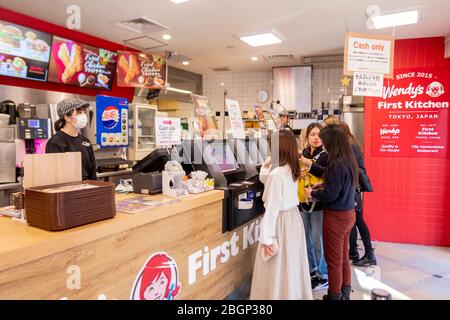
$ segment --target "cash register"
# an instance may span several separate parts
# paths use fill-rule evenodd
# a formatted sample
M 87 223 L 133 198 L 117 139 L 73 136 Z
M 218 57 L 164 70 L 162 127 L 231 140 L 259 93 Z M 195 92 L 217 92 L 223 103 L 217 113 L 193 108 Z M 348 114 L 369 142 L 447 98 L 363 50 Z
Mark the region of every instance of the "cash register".
M 255 168 L 251 169 L 253 165 L 240 161 L 243 156 L 249 158 L 239 152 L 247 152 L 245 146 L 241 142 L 234 140 L 214 140 L 210 141 L 202 140 L 185 140 L 178 151 L 184 170 L 189 173 L 195 170 L 201 170 L 207 172 L 209 176 L 215 180 L 215 189 L 224 190 L 225 196 L 223 203 L 223 208 L 222 231 L 224 232 L 233 230 L 264 213 L 264 209 L 262 200 L 263 190 L 263 185 L 259 180 L 259 176 Z

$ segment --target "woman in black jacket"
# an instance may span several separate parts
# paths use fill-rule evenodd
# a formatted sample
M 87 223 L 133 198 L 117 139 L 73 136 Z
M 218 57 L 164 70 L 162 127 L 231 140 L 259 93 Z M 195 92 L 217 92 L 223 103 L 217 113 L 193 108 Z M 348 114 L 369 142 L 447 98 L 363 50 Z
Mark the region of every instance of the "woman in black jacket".
M 325 181 L 323 187 L 316 190 L 305 188 L 305 192 L 308 199 L 321 202 L 324 210 L 323 233 L 323 242 L 326 261 L 328 265 L 328 293 L 323 299 L 336 300 L 349 300 L 351 289 L 351 271 L 349 259 L 349 235 L 355 223 L 355 191 L 358 185 L 358 166 L 354 155 L 343 130 L 339 126 L 331 125 L 320 130 L 320 137 L 328 156 L 328 162 L 323 176 Z
M 376 265 L 377 263 L 372 245 L 369 229 L 363 218 L 363 192 L 373 192 L 373 188 L 365 168 L 363 155 L 360 147 L 348 126 L 345 122 L 341 122 L 340 126 L 346 134 L 357 161 L 359 169 L 359 189 L 356 194 L 356 206 L 355 210 L 356 214 L 356 222 L 350 234 L 350 258 L 353 262 L 353 265 L 359 266 Z M 365 250 L 364 256 L 360 259 L 357 247 L 357 230 L 359 231 Z

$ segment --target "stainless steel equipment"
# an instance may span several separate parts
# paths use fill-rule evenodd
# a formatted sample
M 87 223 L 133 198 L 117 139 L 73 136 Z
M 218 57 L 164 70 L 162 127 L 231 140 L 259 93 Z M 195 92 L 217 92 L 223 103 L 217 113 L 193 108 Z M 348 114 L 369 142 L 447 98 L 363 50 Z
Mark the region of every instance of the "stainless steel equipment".
M 364 97 L 356 96 L 343 96 L 342 101 L 342 120 L 346 122 L 354 136 L 361 145 L 364 146 Z
M 16 155 L 15 132 L 15 126 L 7 126 L 5 127 L 0 127 L 0 183 L 10 183 L 16 181 Z

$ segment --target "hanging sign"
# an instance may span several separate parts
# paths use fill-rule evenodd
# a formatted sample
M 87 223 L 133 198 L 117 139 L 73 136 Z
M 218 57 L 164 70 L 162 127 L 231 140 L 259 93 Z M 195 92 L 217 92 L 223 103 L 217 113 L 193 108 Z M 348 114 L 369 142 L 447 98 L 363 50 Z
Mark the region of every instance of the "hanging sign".
M 207 136 L 215 136 L 219 135 L 218 125 L 216 120 L 215 113 L 209 102 L 208 97 L 198 95 L 190 94 L 195 108 L 194 114 L 196 119 L 196 124 L 194 124 L 195 132 L 195 136 L 198 137 L 203 138 Z
M 383 74 L 388 78 L 393 78 L 394 44 L 394 37 L 387 35 L 378 35 L 347 32 L 345 38 L 344 65 L 344 75 L 353 75 L 353 72 L 360 72 L 379 73 Z
M 354 72 L 353 85 L 353 96 L 364 96 L 381 97 L 383 88 L 383 74 L 376 73 L 372 73 Z
M 99 95 L 96 98 L 96 130 L 97 144 L 101 147 L 128 147 L 128 140 L 129 135 L 128 130 L 128 100 L 124 98 L 121 98 Z

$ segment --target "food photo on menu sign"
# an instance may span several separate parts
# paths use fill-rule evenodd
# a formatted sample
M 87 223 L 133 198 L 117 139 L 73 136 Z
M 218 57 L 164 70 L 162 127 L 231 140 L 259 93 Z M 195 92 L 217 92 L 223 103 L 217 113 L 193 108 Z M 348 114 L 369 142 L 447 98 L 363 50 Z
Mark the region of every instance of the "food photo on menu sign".
M 54 36 L 51 53 L 49 74 L 48 81 L 51 82 L 61 83 L 83 87 L 90 88 L 111 90 L 115 71 L 115 65 L 117 56 L 116 52 L 79 43 L 66 39 Z
M 26 27 L 11 23 L 6 21 L 0 20 L 0 75 L 43 81 L 47 81 L 48 66 L 52 37 L 50 34 L 42 32 Z
M 117 86 L 136 87 L 142 87 L 156 89 L 160 89 L 164 88 L 166 81 L 166 53 L 159 53 L 145 54 L 137 52 L 119 51 L 117 61 Z

